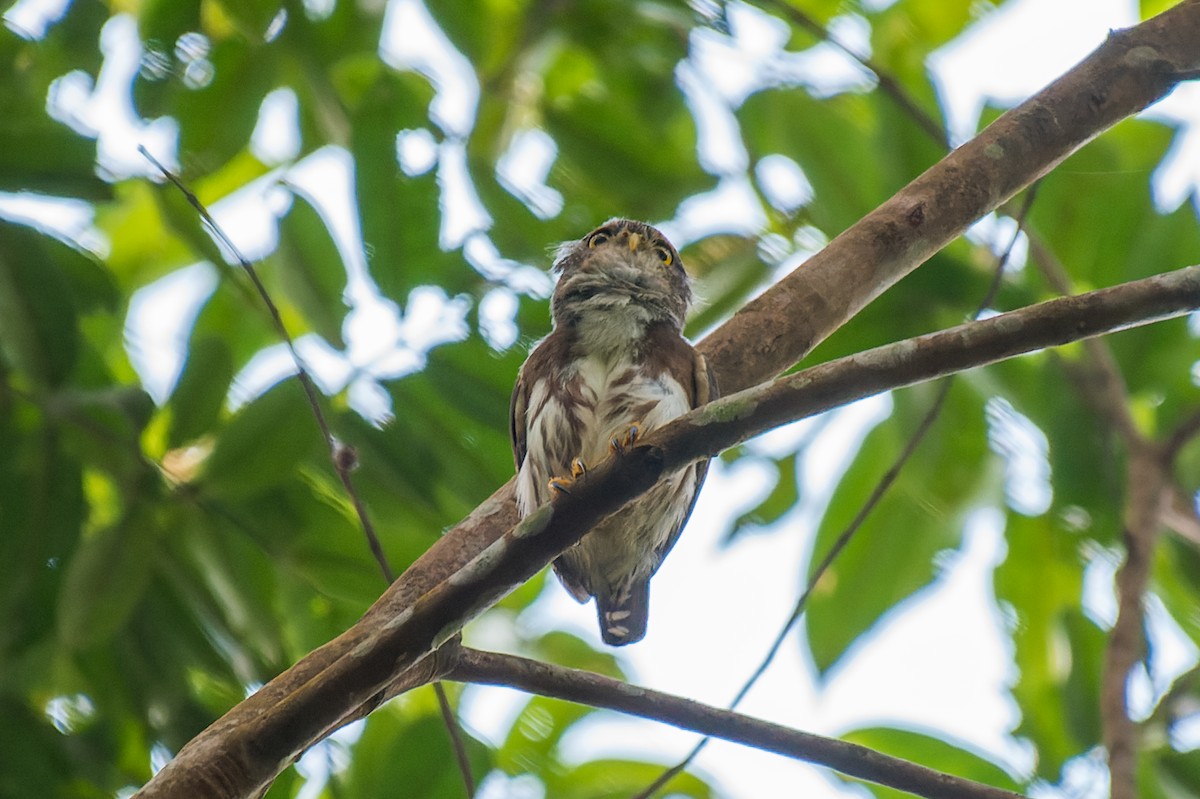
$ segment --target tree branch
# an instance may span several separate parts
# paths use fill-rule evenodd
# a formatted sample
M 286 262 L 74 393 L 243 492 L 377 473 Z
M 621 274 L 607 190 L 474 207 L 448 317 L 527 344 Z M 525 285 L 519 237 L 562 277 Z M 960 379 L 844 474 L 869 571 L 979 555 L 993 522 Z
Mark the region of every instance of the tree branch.
M 1018 799 L 1018 794 L 947 774 L 852 743 L 811 734 L 650 689 L 635 686 L 598 674 L 561 667 L 530 659 L 463 648 L 458 662 L 446 676 L 457 681 L 512 687 L 532 693 L 622 712 L 828 767 L 841 773 L 930 799 Z
M 1032 99 L 1004 115 L 973 141 L 956 150 L 774 287 L 746 306 L 700 345 L 726 391 L 742 389 L 789 367 L 833 330 L 971 224 L 1109 126 L 1155 101 L 1200 64 L 1200 0 L 1187 0 L 1157 17 L 1113 35 L 1087 59 Z M 518 541 L 545 512 L 513 531 L 516 514 L 509 481 L 411 565 L 354 627 L 309 655 L 225 715 L 191 742 L 141 790 L 141 796 L 237 797 L 250 795 L 266 784 L 297 755 L 378 696 L 382 686 L 410 680 L 402 672 L 424 658 L 430 644 L 444 640 L 444 632 L 428 627 L 467 618 L 485 602 L 483 586 L 460 590 L 508 541 Z M 583 518 L 573 506 L 586 491 L 578 491 L 551 509 L 563 547 Z M 527 565 L 535 571 L 557 554 L 550 546 L 535 553 L 518 546 L 531 559 Z M 598 499 L 590 511 L 591 520 L 612 509 Z M 632 497 L 633 475 L 623 487 Z M 439 623 L 431 609 L 446 612 Z
M 377 703 L 381 689 L 455 636 L 459 628 L 529 578 L 586 533 L 594 523 L 650 488 L 662 475 L 780 425 L 871 395 L 992 362 L 1021 353 L 1200 309 L 1200 265 L 1107 289 L 1055 300 L 829 362 L 710 403 L 654 431 L 637 446 L 599 464 L 566 495 L 561 495 L 512 528 L 451 576 L 404 608 L 389 612 L 391 590 L 352 629 L 292 668 L 305 670 L 310 677 L 284 697 L 269 704 L 257 694 L 238 707 L 252 707 L 254 715 L 243 723 L 233 711 L 190 744 L 140 792 L 145 796 L 244 795 L 260 788 L 296 755 L 328 733 L 350 708 Z M 260 782 L 238 788 L 246 793 L 200 793 L 214 788 L 190 762 L 206 763 L 210 757 L 238 763 L 237 774 L 259 775 Z
M 1108 754 L 1111 799 L 1136 799 L 1138 795 L 1137 782 L 1137 753 L 1140 728 L 1130 717 L 1128 709 L 1128 683 L 1130 675 L 1144 654 L 1144 598 L 1153 562 L 1153 552 L 1161 527 L 1161 520 L 1169 483 L 1163 465 L 1154 448 L 1143 446 L 1132 450 L 1128 457 L 1124 540 L 1127 557 L 1115 576 L 1118 613 L 1105 651 L 1100 704 L 1103 738 Z

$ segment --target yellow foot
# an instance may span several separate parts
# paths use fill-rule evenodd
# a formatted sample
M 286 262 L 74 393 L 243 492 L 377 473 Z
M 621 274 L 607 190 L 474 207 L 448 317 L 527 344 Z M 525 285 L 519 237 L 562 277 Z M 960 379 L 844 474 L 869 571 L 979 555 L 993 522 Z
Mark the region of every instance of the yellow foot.
M 554 477 L 549 480 L 548 484 L 552 491 L 559 493 L 566 494 L 570 493 L 569 489 L 577 480 L 585 475 L 587 471 L 585 464 L 578 458 L 574 458 L 571 463 L 571 473 L 569 477 Z
M 634 444 L 640 438 L 642 430 L 640 423 L 634 423 L 621 435 L 611 437 L 609 443 L 610 451 L 615 454 L 622 453 Z

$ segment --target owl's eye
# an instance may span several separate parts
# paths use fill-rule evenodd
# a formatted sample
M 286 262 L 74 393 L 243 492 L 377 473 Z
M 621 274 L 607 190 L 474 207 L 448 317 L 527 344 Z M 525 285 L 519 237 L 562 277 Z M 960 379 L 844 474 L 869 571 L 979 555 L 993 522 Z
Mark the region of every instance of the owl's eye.
M 596 246 L 605 242 L 610 238 L 608 234 L 601 232 L 596 232 L 588 239 L 588 248 L 595 248 Z
M 670 266 L 673 261 L 673 257 L 670 251 L 663 247 L 656 247 L 655 252 L 660 261 L 666 266 Z

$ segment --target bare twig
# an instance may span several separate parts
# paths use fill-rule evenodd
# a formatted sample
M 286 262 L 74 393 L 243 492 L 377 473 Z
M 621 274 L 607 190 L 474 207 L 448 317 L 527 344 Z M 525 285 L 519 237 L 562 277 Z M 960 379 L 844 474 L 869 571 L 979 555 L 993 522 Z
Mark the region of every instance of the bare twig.
M 310 408 L 331 454 L 333 464 L 346 493 L 356 511 L 367 542 L 385 581 L 389 584 L 395 579 L 364 503 L 355 488 L 350 473 L 357 465 L 357 456 L 353 449 L 336 440 L 320 406 L 314 385 L 276 306 L 252 265 L 241 253 L 198 198 L 179 178 L 168 170 L 142 145 L 139 150 L 183 195 L 200 216 L 208 228 L 229 250 L 249 277 L 270 315 L 277 333 L 285 342 L 296 365 L 298 376 L 306 394 Z M 466 795 L 469 799 L 475 795 L 475 784 L 460 726 L 441 682 L 434 681 L 433 686 L 438 700 L 441 713 L 464 783 Z
M 186 199 L 199 215 L 209 230 L 232 254 L 250 280 L 267 310 L 277 334 L 285 343 L 296 366 L 298 378 L 323 438 L 329 450 L 332 463 L 342 485 L 354 507 L 372 553 L 388 582 L 392 582 L 394 577 L 364 503 L 354 487 L 351 472 L 356 465 L 356 456 L 353 450 L 336 439 L 321 408 L 318 394 L 305 363 L 283 321 L 279 311 L 253 266 L 223 231 L 197 196 L 172 172 L 153 156 L 145 146 L 139 145 L 138 150 Z
M 537 694 L 619 711 L 836 769 L 841 773 L 931 799 L 1018 799 L 1019 794 L 946 774 L 848 742 L 814 735 L 672 695 L 628 684 L 599 674 L 570 669 L 526 658 L 463 648 L 459 661 L 446 676 L 466 682 L 513 687 Z
M 770 666 L 791 630 L 803 614 L 813 590 L 896 480 L 903 468 L 940 415 L 953 383 L 952 376 L 943 379 L 933 401 L 900 454 L 874 487 L 866 500 L 849 524 L 838 536 L 819 564 L 811 571 L 805 587 L 762 660 L 738 691 L 728 707 L 735 710 Z M 1036 182 L 1026 195 L 1017 218 L 1017 227 L 1005 249 L 999 254 L 989 287 L 972 316 L 976 319 L 990 306 L 1001 284 L 1004 271 L 1022 231 L 1036 193 Z M 665 771 L 633 799 L 649 799 L 677 774 L 687 768 L 711 740 L 707 737 L 700 740 L 681 760 Z
M 458 766 L 464 782 L 465 791 L 468 799 L 474 796 L 476 788 L 469 758 L 461 732 L 461 728 L 456 715 L 451 705 L 442 681 L 434 681 L 433 686 L 437 697 L 442 718 L 450 737 Z
M 1127 696 L 1128 684 L 1132 671 L 1144 654 L 1144 598 L 1152 565 L 1154 547 L 1157 542 L 1168 481 L 1156 452 L 1151 447 L 1141 447 L 1129 453 L 1124 539 L 1126 547 L 1126 557 L 1116 576 L 1118 612 L 1105 652 L 1101 689 L 1101 717 L 1104 743 L 1108 753 L 1111 799 L 1137 799 L 1137 748 L 1141 727 L 1129 717 Z
M 872 59 L 857 52 L 831 34 L 829 30 L 798 7 L 778 0 L 767 0 L 766 5 L 789 19 L 797 26 L 806 30 L 818 39 L 825 41 L 843 52 L 875 76 L 879 86 L 917 125 L 930 138 L 945 149 L 950 147 L 948 136 L 942 125 L 915 100 L 892 74 Z

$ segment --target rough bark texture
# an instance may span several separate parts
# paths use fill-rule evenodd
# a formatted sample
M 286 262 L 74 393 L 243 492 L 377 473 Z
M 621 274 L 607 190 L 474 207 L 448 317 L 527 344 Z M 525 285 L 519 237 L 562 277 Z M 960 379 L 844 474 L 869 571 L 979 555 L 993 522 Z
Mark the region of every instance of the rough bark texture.
M 1200 69 L 1200 0 L 1188 0 L 1154 19 L 1114 35 L 1084 61 L 1038 95 L 1000 118 L 977 138 L 954 152 L 834 241 L 824 251 L 739 312 L 700 345 L 727 393 L 751 386 L 788 368 L 851 316 L 981 217 L 1037 178 L 1104 129 L 1159 99 L 1180 79 Z M 304 750 L 349 719 L 375 706 L 384 692 L 437 678 L 444 663 L 428 654 L 428 645 L 442 643 L 454 628 L 431 630 L 433 607 L 451 611 L 443 620 L 469 615 L 445 603 L 464 602 L 476 607 L 484 597 L 462 591 L 463 582 L 448 581 L 474 560 L 476 565 L 498 555 L 486 549 L 517 522 L 510 484 L 505 485 L 413 564 L 353 628 L 301 660 L 198 736 L 140 792 L 139 796 L 252 797 Z M 540 562 L 527 564 L 532 574 L 555 554 L 548 550 L 537 552 Z M 404 635 L 391 634 L 399 627 L 408 625 Z

